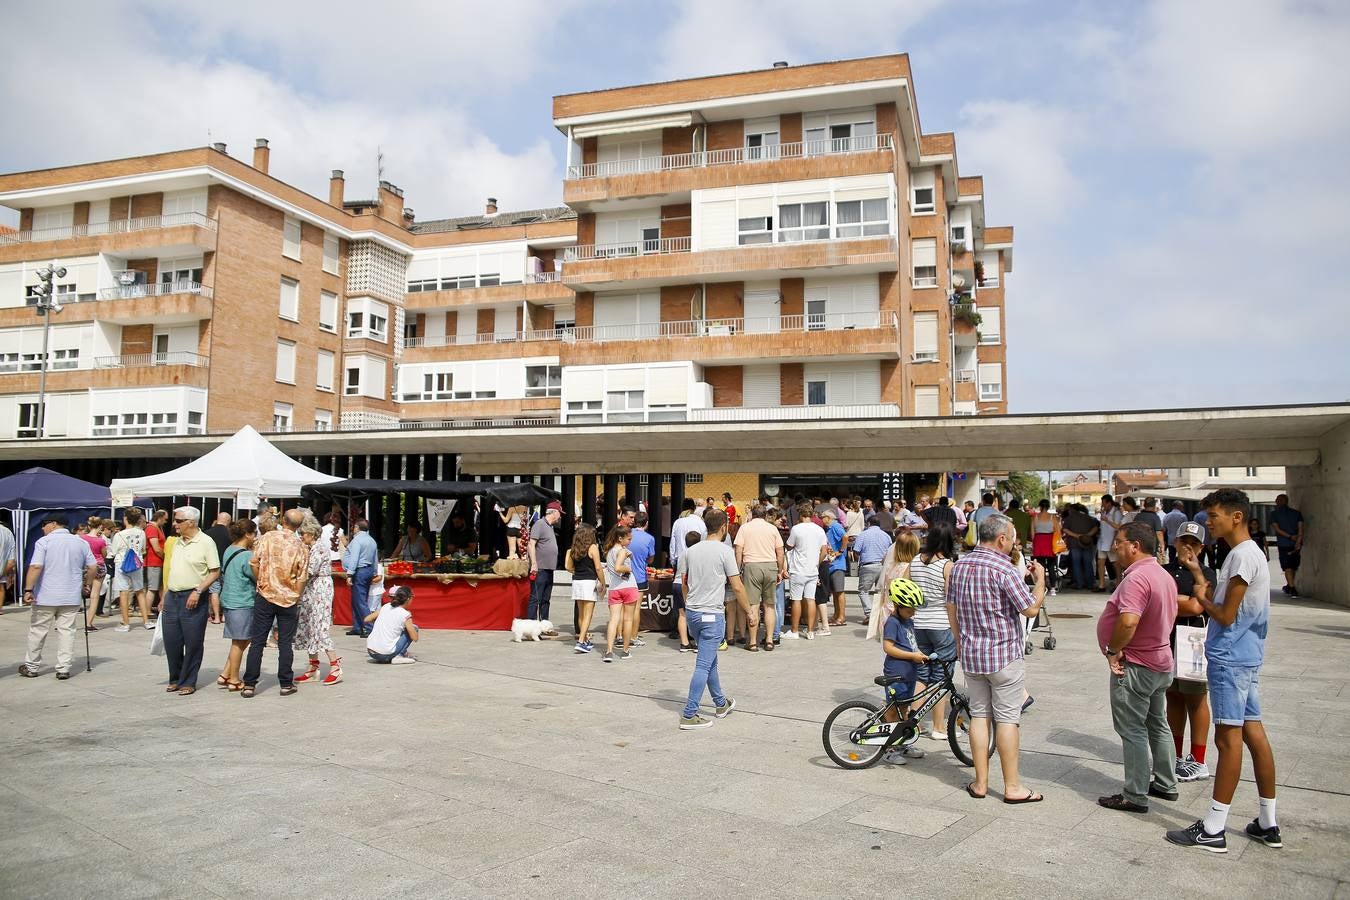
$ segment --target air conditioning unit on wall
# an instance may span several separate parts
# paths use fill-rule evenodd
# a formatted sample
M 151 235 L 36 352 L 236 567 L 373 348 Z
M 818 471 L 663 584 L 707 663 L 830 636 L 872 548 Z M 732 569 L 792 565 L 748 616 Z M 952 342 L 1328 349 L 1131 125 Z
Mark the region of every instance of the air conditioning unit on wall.
M 118 284 L 122 286 L 133 286 L 147 283 L 147 273 L 139 270 L 124 270 L 117 273 Z

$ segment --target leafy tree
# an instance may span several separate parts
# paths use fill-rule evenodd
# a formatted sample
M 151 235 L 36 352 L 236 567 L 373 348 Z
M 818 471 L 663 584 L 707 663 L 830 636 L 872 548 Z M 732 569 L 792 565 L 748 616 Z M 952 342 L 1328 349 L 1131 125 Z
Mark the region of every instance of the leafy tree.
M 1038 474 L 1026 472 L 1010 472 L 1007 477 L 996 484 L 1000 493 L 1010 493 L 1023 501 L 1024 505 L 1034 507 L 1043 498 L 1048 497 L 1044 481 Z

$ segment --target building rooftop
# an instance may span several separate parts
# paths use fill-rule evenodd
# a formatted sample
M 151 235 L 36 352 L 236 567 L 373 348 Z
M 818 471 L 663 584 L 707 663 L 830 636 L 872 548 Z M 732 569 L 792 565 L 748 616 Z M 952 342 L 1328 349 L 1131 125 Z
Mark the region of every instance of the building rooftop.
M 523 225 L 553 221 L 572 220 L 577 218 L 577 213 L 569 207 L 562 206 L 511 212 L 501 212 L 491 215 L 482 214 L 478 215 L 415 222 L 410 229 L 413 233 L 430 234 L 479 229 L 487 227 L 499 227 Z

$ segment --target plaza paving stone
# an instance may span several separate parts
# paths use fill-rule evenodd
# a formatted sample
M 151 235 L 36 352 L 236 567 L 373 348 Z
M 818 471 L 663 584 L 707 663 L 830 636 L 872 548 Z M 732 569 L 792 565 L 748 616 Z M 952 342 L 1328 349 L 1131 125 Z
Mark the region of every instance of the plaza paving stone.
M 927 758 L 855 772 L 840 771 L 823 754 L 820 723 L 837 702 L 874 694 L 881 653 L 856 624 L 756 655 L 734 648 L 720 655 L 723 681 L 738 710 L 708 730 L 681 733 L 676 726 L 694 659 L 659 634 L 621 663 L 573 654 L 570 640 L 516 645 L 500 633 L 425 632 L 415 667 L 366 664 L 360 640 L 337 634 L 347 681 L 280 698 L 269 651 L 259 695 L 248 701 L 213 686 L 227 644 L 213 625 L 199 692 L 188 699 L 164 693 L 164 661 L 148 654 L 148 632 L 92 634 L 93 666 L 66 682 L 44 677 L 18 678 L 28 615 L 10 606 L 0 622 L 0 897 L 472 897 L 528 894 L 686 896 L 692 892 L 791 897 L 902 893 L 944 897 L 1148 895 L 1350 897 L 1350 610 L 1276 595 L 1262 685 L 1263 707 L 1277 757 L 1284 850 L 1270 850 L 1241 836 L 1257 805 L 1249 769 L 1237 791 L 1225 857 L 1165 844 L 1163 830 L 1188 824 L 1206 809 L 1210 782 L 1181 785 L 1178 803 L 1155 801 L 1142 817 L 1102 810 L 1094 799 L 1120 788 L 1120 745 L 1110 725 L 1106 667 L 1092 637 L 1100 595 L 1068 594 L 1049 600 L 1059 647 L 1028 657 L 1028 682 L 1037 700 L 1022 722 L 1022 777 L 1047 798 L 1041 805 L 1005 806 L 995 764 L 990 800 L 972 801 L 961 789 L 971 775 L 940 742 L 920 741 Z M 563 585 L 555 592 L 554 615 L 567 618 L 571 605 Z

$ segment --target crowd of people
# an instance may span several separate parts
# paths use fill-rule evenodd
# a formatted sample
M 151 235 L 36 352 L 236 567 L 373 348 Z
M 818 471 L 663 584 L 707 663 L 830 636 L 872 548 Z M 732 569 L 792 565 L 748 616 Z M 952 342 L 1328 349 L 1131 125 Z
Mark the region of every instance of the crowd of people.
M 1097 640 L 1108 668 L 1110 712 L 1124 751 L 1123 789 L 1097 801 L 1107 810 L 1147 813 L 1151 799 L 1177 800 L 1177 783 L 1211 777 L 1205 755 L 1212 726 L 1218 755 L 1210 811 L 1192 826 L 1165 834 L 1173 844 L 1225 852 L 1225 826 L 1247 748 L 1258 787 L 1258 813 L 1245 832 L 1270 847 L 1283 846 L 1275 811 L 1275 761 L 1261 721 L 1259 678 L 1269 617 L 1269 578 L 1266 542 L 1245 493 L 1225 488 L 1204 498 L 1192 519 L 1179 503 L 1161 517 L 1153 500 L 1103 496 L 1095 515 L 1078 503 L 1058 511 L 1042 500 L 1032 512 L 990 493 L 960 509 L 945 497 L 908 504 L 798 497 L 778 508 L 762 497 L 741 514 L 730 501 L 687 500 L 669 529 L 679 650 L 696 654 L 680 730 L 706 729 L 737 706 L 723 688 L 718 655 L 733 646 L 770 653 L 784 641 L 814 640 L 849 621 L 844 577 L 856 570 L 864 633 L 881 643 L 887 698 L 899 706 L 944 677 L 941 669 L 959 662 L 969 706 L 974 779 L 964 788 L 973 800 L 990 796 L 989 746 L 998 748 L 1004 803 L 1038 803 L 1044 796 L 1020 780 L 1018 724 L 1031 703 L 1024 660 L 1027 631 L 1058 581 L 1084 590 L 1113 590 L 1097 623 Z M 225 513 L 203 530 L 198 509 L 187 506 L 145 518 L 130 508 L 119 524 L 95 518 L 69 528 L 59 515 L 46 518 L 23 582 L 23 600 L 34 607 L 22 677 L 38 677 L 47 634 L 57 633 L 56 677 L 69 679 L 77 627 L 94 631 L 115 600 L 125 632 L 133 614 L 163 642 L 169 692 L 188 697 L 198 689 L 208 623 L 222 623 L 227 646 L 216 685 L 247 699 L 256 695 L 265 647 L 276 646 L 279 694 L 287 697 L 305 683 L 341 684 L 342 662 L 331 635 L 335 561 L 352 584 L 352 628 L 375 663 L 414 663 L 408 651 L 421 635 L 411 616 L 412 591 L 399 585 L 383 601 L 378 550 L 364 519 L 352 520 L 350 536 L 335 513 L 321 522 L 303 508 L 235 520 Z M 647 512 L 625 505 L 605 536 L 580 521 L 561 563 L 571 574 L 576 654 L 591 654 L 594 605 L 603 597 L 609 608 L 602 660 L 630 660 L 637 646 L 641 600 L 651 591 L 650 567 L 660 555 Z M 532 520 L 527 509 L 498 510 L 518 553 L 529 561 L 532 584 L 527 616 L 546 621 L 559 557 L 557 530 L 564 509 L 554 501 Z M 1293 595 L 1306 524 L 1282 494 L 1271 517 L 1287 594 Z M 402 558 L 431 558 L 418 529 L 410 526 L 395 553 Z M 940 704 L 918 734 L 943 741 L 946 711 Z M 895 765 L 924 755 L 915 738 L 890 754 Z M 1194 677 L 1183 677 L 1177 662 L 1182 653 L 1195 662 Z M 304 672 L 292 671 L 297 650 L 308 657 Z M 1188 647 L 1179 647 L 1178 628 L 1188 628 Z M 703 715 L 703 695 L 712 698 L 711 717 Z

